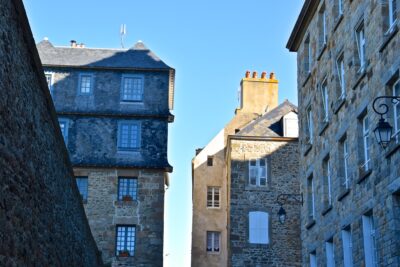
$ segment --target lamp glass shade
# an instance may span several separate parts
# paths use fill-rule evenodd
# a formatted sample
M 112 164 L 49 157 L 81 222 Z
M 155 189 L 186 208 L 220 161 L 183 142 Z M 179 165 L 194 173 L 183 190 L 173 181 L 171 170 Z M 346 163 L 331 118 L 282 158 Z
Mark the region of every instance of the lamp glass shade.
M 283 224 L 285 222 L 286 218 L 286 212 L 283 207 L 280 207 L 279 212 L 278 210 L 278 215 L 280 223 Z
M 386 148 L 390 142 L 392 134 L 392 126 L 382 118 L 381 118 L 378 123 L 376 128 L 374 129 L 374 133 L 377 141 L 381 146 L 382 148 Z

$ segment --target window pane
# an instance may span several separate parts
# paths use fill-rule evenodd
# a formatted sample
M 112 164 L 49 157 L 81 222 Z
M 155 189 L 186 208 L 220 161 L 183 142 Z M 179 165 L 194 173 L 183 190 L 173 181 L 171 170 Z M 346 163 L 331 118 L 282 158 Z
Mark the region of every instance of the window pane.
M 130 77 L 124 77 L 123 79 L 122 92 L 122 99 L 124 100 L 137 101 L 141 101 L 143 96 L 143 80 L 142 78 Z
M 86 177 L 77 177 L 76 180 L 77 186 L 79 191 L 81 195 L 83 200 L 86 201 L 87 201 L 88 193 L 88 178 Z
M 137 198 L 137 179 L 135 178 L 118 178 L 118 200 L 136 200 Z

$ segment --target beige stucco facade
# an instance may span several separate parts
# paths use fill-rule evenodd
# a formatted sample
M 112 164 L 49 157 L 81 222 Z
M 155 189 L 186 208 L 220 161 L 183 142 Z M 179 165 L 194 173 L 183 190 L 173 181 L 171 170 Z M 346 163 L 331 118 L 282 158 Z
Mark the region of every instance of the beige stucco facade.
M 253 120 L 264 114 L 267 111 L 276 107 L 278 102 L 278 82 L 272 72 L 268 79 L 264 72 L 260 79 L 255 72 L 251 78 L 248 72 L 241 82 L 241 100 L 240 107 L 236 110 L 235 115 L 229 123 L 196 155 L 192 161 L 193 222 L 192 227 L 192 267 L 205 266 L 210 267 L 219 266 L 228 266 L 228 260 L 227 237 L 228 197 L 226 153 L 226 144 L 228 135 L 232 135 Z M 207 252 L 207 231 L 220 232 L 219 248 L 219 252 Z M 211 186 L 220 188 L 219 200 L 220 199 L 219 207 L 207 207 L 207 188 Z M 212 166 L 208 166 L 208 157 L 212 157 Z

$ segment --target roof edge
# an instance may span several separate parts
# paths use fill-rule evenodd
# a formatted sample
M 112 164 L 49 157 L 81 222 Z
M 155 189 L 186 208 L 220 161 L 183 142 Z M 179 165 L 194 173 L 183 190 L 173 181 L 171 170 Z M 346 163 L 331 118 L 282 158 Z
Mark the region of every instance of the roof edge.
M 316 10 L 320 1 L 321 0 L 306 0 L 304 4 L 298 17 L 294 27 L 288 41 L 286 45 L 286 48 L 291 52 L 297 52 L 298 49 L 302 38 L 310 21 Z

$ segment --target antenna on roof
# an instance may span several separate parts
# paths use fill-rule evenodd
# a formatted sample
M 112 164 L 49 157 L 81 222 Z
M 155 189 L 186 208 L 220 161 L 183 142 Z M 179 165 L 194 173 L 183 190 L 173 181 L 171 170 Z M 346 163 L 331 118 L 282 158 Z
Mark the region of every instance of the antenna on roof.
M 120 30 L 121 46 L 123 49 L 124 47 L 124 41 L 126 34 L 126 24 L 121 24 Z

